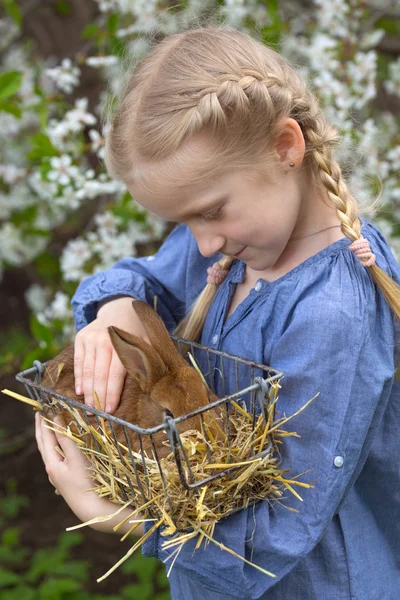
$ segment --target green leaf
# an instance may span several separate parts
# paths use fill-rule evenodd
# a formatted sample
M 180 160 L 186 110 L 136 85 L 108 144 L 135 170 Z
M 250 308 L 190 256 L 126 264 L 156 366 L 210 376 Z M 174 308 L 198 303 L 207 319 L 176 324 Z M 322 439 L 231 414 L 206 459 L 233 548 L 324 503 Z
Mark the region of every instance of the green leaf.
M 20 576 L 7 569 L 0 567 L 0 588 L 4 588 L 14 584 L 17 584 L 20 580 Z
M 21 12 L 16 1 L 17 0 L 3 0 L 5 10 L 7 13 L 14 21 L 18 26 L 19 27 L 21 26 L 22 20 Z
M 91 37 L 95 37 L 96 35 L 99 31 L 99 25 L 96 23 L 89 23 L 82 31 L 80 35 L 81 39 L 90 39 Z
M 114 36 L 118 28 L 119 16 L 117 12 L 111 14 L 110 15 L 107 21 L 107 27 L 108 31 L 111 36 Z
M 28 158 L 35 160 L 45 157 L 59 156 L 59 153 L 53 145 L 51 141 L 47 135 L 39 132 L 29 137 L 28 141 L 32 144 L 33 148 L 28 154 Z
M 13 479 L 7 480 L 7 494 L 0 496 L 0 514 L 4 515 L 9 519 L 15 518 L 19 515 L 20 511 L 24 506 L 29 505 L 29 500 L 27 497 L 20 495 L 16 492 L 15 484 Z
M 20 537 L 21 532 L 19 527 L 10 527 L 3 532 L 1 541 L 2 545 L 8 546 L 10 548 L 14 548 L 19 545 Z
M 43 341 L 47 344 L 50 344 L 52 340 L 52 333 L 50 328 L 43 324 L 39 322 L 36 316 L 31 315 L 30 320 L 30 327 L 31 331 L 35 338 L 39 341 Z
M 396 36 L 400 35 L 400 18 L 395 18 L 391 16 L 384 16 L 376 21 L 374 27 L 383 29 L 390 35 Z
M 69 597 L 67 595 L 73 592 L 81 591 L 81 584 L 71 579 L 65 578 L 51 578 L 44 581 L 39 587 L 39 596 L 41 600 L 64 600 Z
M 59 537 L 58 543 L 58 547 L 64 549 L 62 550 L 67 550 L 75 546 L 79 545 L 83 543 L 85 538 L 83 534 L 77 531 L 70 532 L 62 532 Z
M 26 580 L 32 583 L 36 583 L 43 575 L 54 575 L 67 558 L 67 553 L 57 548 L 53 548 L 43 548 L 35 551 L 35 554 L 33 555 L 31 564 L 26 574 Z
M 19 106 L 15 103 L 14 102 L 0 101 L 0 111 L 6 112 L 13 115 L 14 116 L 19 119 L 22 117 L 22 112 Z
M 46 348 L 38 347 L 28 353 L 24 358 L 21 365 L 21 369 L 24 370 L 32 367 L 35 360 L 40 360 L 38 361 L 44 362 L 48 357 L 48 352 Z
M 121 39 L 116 37 L 112 37 L 109 39 L 110 47 L 110 53 L 115 56 L 123 56 L 125 52 L 125 42 Z
M 23 585 L 12 589 L 0 591 L 0 600 L 40 600 L 39 596 L 38 596 L 36 591 L 30 587 Z
M 0 74 L 0 99 L 4 99 L 9 97 L 16 93 L 20 88 L 22 83 L 23 73 L 18 71 L 11 71 Z
M 59 261 L 56 257 L 47 250 L 41 254 L 33 260 L 33 265 L 37 274 L 45 280 L 45 282 L 52 283 L 57 285 L 61 276 Z
M 67 16 L 71 14 L 72 10 L 71 6 L 67 0 L 57 0 L 55 4 L 55 8 L 58 13 L 63 16 Z

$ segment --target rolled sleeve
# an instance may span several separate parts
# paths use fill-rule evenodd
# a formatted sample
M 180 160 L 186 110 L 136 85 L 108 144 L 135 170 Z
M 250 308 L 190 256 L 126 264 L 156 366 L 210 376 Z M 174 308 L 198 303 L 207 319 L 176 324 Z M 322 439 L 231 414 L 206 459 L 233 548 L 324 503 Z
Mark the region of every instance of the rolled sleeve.
M 76 328 L 78 331 L 95 319 L 99 303 L 114 297 L 128 296 L 142 300 L 153 306 L 154 297 L 157 297 L 157 309 L 167 328 L 172 330 L 186 313 L 187 307 L 206 284 L 206 270 L 210 260 L 201 256 L 196 243 L 188 228 L 182 224 L 174 229 L 154 256 L 138 258 L 125 258 L 119 261 L 109 270 L 92 275 L 81 282 L 72 299 L 72 304 Z
M 375 433 L 384 413 L 393 383 L 393 347 L 388 340 L 374 334 L 376 307 L 364 308 L 355 298 L 339 307 L 319 301 L 315 305 L 312 301 L 293 310 L 289 320 L 284 324 L 268 358 L 271 366 L 284 372 L 277 407 L 280 416 L 293 414 L 319 391 L 319 396 L 302 412 L 285 427 L 290 431 L 296 431 L 300 437 L 286 437 L 281 447 L 281 468 L 290 470 L 286 477 L 291 478 L 312 469 L 299 480 L 314 484 L 312 489 L 297 488 L 303 503 L 286 491 L 284 504 L 300 512 L 294 512 L 277 503 L 262 502 L 223 519 L 215 528 L 214 539 L 250 561 L 275 574 L 276 578 L 269 577 L 211 543 L 194 551 L 197 540 L 186 542 L 173 567 L 208 590 L 244 600 L 256 600 L 294 569 L 298 563 L 312 551 L 321 539 L 366 460 Z M 161 547 L 165 537 L 157 535 L 147 542 L 146 555 L 154 554 L 164 561 L 169 555 Z M 386 309 L 383 317 L 389 321 L 381 325 L 391 332 L 390 313 Z

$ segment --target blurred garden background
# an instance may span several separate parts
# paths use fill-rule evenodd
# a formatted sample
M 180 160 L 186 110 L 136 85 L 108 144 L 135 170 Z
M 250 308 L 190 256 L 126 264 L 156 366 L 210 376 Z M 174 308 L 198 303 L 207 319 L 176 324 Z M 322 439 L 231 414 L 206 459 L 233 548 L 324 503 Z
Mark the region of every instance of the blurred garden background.
M 168 226 L 137 206 L 121 183 L 111 180 L 102 163 L 105 126 L 102 117 L 104 106 L 116 96 L 122 83 L 121 60 L 138 60 L 156 39 L 190 26 L 222 22 L 247 31 L 277 49 L 300 69 L 322 102 L 332 124 L 339 128 L 343 141 L 336 154 L 361 207 L 377 202 L 361 213 L 379 226 L 399 262 L 400 250 L 400 0 L 87 0 L 0 0 L 0 387 L 25 392 L 14 379 L 16 373 L 32 366 L 34 360 L 47 361 L 75 337 L 70 300 L 79 282 L 91 273 L 107 269 L 124 256 L 154 254 L 166 233 Z M 166 600 L 170 597 L 164 564 L 142 557 L 139 551 L 104 582 L 96 582 L 130 547 L 136 538 L 120 543 L 119 537 L 99 533 L 87 528 L 67 533 L 64 528 L 76 524 L 76 518 L 50 485 L 35 443 L 32 408 L 0 393 L 0 600 L 66 600 L 145 599 Z

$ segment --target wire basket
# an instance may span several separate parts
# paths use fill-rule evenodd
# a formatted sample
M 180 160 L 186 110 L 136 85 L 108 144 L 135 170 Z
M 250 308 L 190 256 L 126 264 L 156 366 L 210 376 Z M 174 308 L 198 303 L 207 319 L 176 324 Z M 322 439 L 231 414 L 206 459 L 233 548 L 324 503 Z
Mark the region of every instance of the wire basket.
M 226 416 L 224 422 L 227 439 L 231 438 L 229 413 L 230 401 L 240 402 L 252 418 L 253 428 L 261 413 L 265 425 L 270 405 L 270 393 L 271 385 L 282 377 L 283 373 L 270 367 L 193 342 L 171 336 L 184 359 L 189 351 L 200 369 L 209 387 L 220 398 L 216 401 L 177 418 L 166 416 L 158 426 L 145 429 L 97 409 L 75 401 L 40 384 L 46 365 L 34 360 L 33 367 L 17 374 L 16 379 L 24 385 L 30 397 L 39 402 L 42 406 L 47 405 L 55 416 L 59 403 L 78 409 L 84 421 L 89 425 L 88 412 L 100 428 L 103 419 L 108 423 L 119 457 L 123 464 L 130 460 L 132 477 L 125 474 L 126 485 L 121 487 L 121 495 L 125 501 L 133 500 L 138 506 L 148 503 L 149 498 L 148 494 L 149 486 L 143 483 L 143 477 L 139 478 L 139 473 L 146 475 L 146 463 L 143 451 L 143 438 L 149 435 L 164 489 L 167 493 L 166 476 L 153 439 L 154 434 L 164 430 L 168 439 L 175 461 L 181 484 L 187 491 L 202 487 L 214 480 L 234 474 L 238 467 L 233 466 L 223 470 L 210 468 L 210 474 L 200 480 L 195 480 L 177 425 L 191 417 L 199 415 L 204 430 L 204 414 L 213 408 L 220 406 Z M 273 440 L 271 438 L 261 452 L 250 442 L 251 449 L 247 460 L 260 458 L 271 452 Z M 133 452 L 126 430 L 134 431 L 138 436 L 141 450 L 140 454 Z M 122 454 L 115 430 L 115 426 L 122 427 L 126 442 L 127 454 Z M 213 456 L 207 447 L 209 465 L 213 465 Z M 97 440 L 93 437 L 93 447 L 100 451 Z M 157 512 L 152 509 L 146 513 L 154 517 Z M 227 462 L 235 462 L 235 458 L 227 456 Z M 77 428 L 81 431 L 81 425 L 76 421 Z M 171 505 L 171 517 L 174 522 L 173 510 Z

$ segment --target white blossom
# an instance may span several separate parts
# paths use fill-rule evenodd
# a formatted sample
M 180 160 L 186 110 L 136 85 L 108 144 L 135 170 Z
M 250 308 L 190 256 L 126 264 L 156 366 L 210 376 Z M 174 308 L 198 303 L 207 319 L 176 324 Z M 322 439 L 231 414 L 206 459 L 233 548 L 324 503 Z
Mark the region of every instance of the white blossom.
M 63 292 L 57 291 L 54 299 L 49 306 L 45 309 L 44 314 L 45 318 L 49 321 L 53 319 L 65 320 L 71 318 L 72 312 L 70 304 L 70 299 L 68 295 Z
M 11 185 L 15 184 L 17 181 L 22 179 L 26 174 L 26 168 L 20 168 L 15 165 L 11 164 L 0 164 L 0 176 L 6 184 Z
M 84 265 L 92 256 L 92 252 L 89 243 L 81 238 L 69 241 L 62 254 L 60 261 L 60 267 L 65 281 L 70 281 L 79 280 L 84 274 Z
M 61 66 L 46 69 L 45 74 L 54 82 L 58 89 L 68 94 L 72 93 L 73 89 L 79 85 L 81 72 L 79 68 L 73 65 L 71 59 L 65 57 L 62 61 Z
M 51 291 L 49 287 L 44 287 L 40 285 L 35 283 L 28 288 L 25 292 L 25 299 L 27 304 L 32 311 L 36 313 L 44 311 L 49 301 Z
M 391 163 L 390 168 L 394 171 L 398 173 L 400 172 L 400 145 L 397 145 L 388 151 L 386 156 L 387 158 L 390 162 Z
M 112 55 L 108 55 L 110 56 L 92 56 L 87 58 L 85 62 L 87 65 L 96 68 L 102 67 L 106 67 L 117 64 L 119 59 L 117 58 L 119 57 Z
M 89 132 L 89 136 L 92 141 L 91 146 L 91 150 L 96 153 L 99 157 L 100 159 L 104 159 L 104 155 L 105 151 L 104 146 L 104 138 L 100 135 L 98 131 L 92 128 Z
M 52 170 L 47 173 L 47 178 L 51 181 L 55 181 L 62 185 L 67 185 L 79 175 L 79 168 L 72 164 L 72 158 L 68 155 L 63 155 L 60 157 L 53 157 L 50 159 L 50 163 Z
M 112 181 L 102 182 L 98 180 L 94 180 L 90 181 L 86 181 L 81 188 L 77 192 L 77 196 L 79 199 L 88 198 L 93 198 L 100 195 L 107 194 L 113 194 L 121 192 L 126 187 L 120 182 L 116 181 Z
M 45 237 L 29 235 L 24 238 L 23 233 L 13 223 L 4 223 L 0 228 L 0 262 L 15 266 L 21 265 L 37 256 L 47 245 L 47 240 Z
M 392 61 L 389 65 L 389 73 L 388 78 L 383 84 L 387 92 L 391 94 L 396 95 L 400 97 L 400 57 L 398 57 L 396 61 Z

